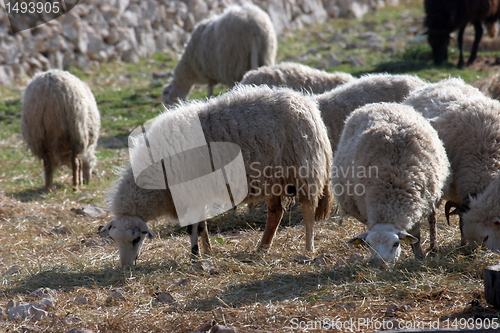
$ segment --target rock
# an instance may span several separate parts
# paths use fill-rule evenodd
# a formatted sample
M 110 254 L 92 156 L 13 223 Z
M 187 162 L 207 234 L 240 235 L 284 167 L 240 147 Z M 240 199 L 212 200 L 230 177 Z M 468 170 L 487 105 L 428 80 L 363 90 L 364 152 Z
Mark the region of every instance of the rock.
M 39 297 L 54 297 L 57 293 L 58 292 L 50 288 L 42 287 L 40 288 L 39 288 L 29 294 L 28 297 L 34 297 L 32 298 Z
M 0 308 L 0 319 L 4 319 L 5 317 L 5 315 L 2 308 Z
M 340 65 L 342 63 L 334 54 L 330 54 L 328 57 L 328 66 L 333 67 Z
M 88 304 L 88 298 L 84 296 L 79 296 L 74 298 L 74 302 L 79 304 L 84 305 Z
M 197 262 L 193 267 L 194 270 L 200 272 L 205 272 L 209 274 L 214 274 L 218 273 L 218 269 L 211 264 L 211 262 L 205 260 L 203 261 Z
M 50 296 L 48 297 L 46 297 L 40 300 L 39 303 L 41 303 L 46 309 L 49 308 L 53 308 L 56 302 L 56 299 L 54 297 Z
M 191 282 L 190 278 L 186 277 L 181 279 L 180 279 L 173 282 L 173 284 L 177 285 L 181 285 L 185 286 L 189 284 Z
M 109 304 L 117 301 L 124 301 L 126 300 L 122 294 L 118 291 L 114 291 L 110 296 L 109 295 L 105 302 Z
M 186 18 L 183 23 L 184 27 L 184 30 L 190 32 L 194 29 L 195 25 L 195 20 L 194 15 L 190 12 L 189 12 L 186 17 Z
M 39 304 L 33 303 L 21 302 L 16 305 L 8 308 L 8 316 L 10 320 L 15 320 L 17 319 L 22 320 L 31 316 L 34 320 L 40 320 L 47 316 L 47 312 L 40 308 Z
M 71 211 L 78 215 L 94 217 L 102 217 L 107 215 L 107 212 L 103 209 L 99 208 L 95 206 L 85 206 L 87 207 L 77 208 L 71 208 Z
M 2 274 L 2 276 L 11 275 L 15 274 L 16 273 L 20 270 L 20 267 L 17 265 L 13 265 L 12 267 L 7 270 L 7 271 Z
M 160 293 L 156 294 L 156 299 L 158 302 L 165 303 L 176 303 L 176 300 L 168 293 Z

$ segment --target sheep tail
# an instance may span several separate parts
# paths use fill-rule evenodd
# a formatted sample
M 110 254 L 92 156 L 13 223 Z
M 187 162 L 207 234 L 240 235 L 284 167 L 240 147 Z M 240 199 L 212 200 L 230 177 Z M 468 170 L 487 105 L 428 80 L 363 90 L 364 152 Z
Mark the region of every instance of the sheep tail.
M 331 213 L 331 211 L 333 195 L 330 182 L 328 182 L 324 187 L 322 197 L 318 200 L 318 205 L 315 212 L 315 219 L 318 220 L 326 220 L 330 217 Z

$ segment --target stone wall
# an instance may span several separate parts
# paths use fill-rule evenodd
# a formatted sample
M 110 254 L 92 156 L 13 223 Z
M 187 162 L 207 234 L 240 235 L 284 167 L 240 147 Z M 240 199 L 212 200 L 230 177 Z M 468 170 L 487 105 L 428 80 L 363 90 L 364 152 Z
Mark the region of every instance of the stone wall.
M 180 52 L 184 44 L 188 41 L 190 33 L 200 20 L 220 13 L 230 4 L 243 2 L 239 0 L 82 0 L 67 14 L 34 28 L 16 33 L 12 33 L 3 0 L 0 0 L 0 85 L 5 85 L 18 78 L 26 76 L 31 77 L 37 72 L 43 71 L 53 68 L 66 69 L 73 65 L 81 68 L 96 67 L 100 62 L 115 61 L 136 62 L 142 57 L 146 57 L 158 52 Z M 367 12 L 383 5 L 398 5 L 398 0 L 255 0 L 254 3 L 269 13 L 278 34 L 288 30 L 300 29 L 309 24 L 322 23 L 329 19 L 340 17 L 360 19 Z

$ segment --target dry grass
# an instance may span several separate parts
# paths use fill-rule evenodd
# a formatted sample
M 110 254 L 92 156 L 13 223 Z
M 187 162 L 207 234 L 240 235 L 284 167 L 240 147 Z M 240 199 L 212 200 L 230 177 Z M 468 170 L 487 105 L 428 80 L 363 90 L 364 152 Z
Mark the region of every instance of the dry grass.
M 76 214 L 72 209 L 92 205 L 105 208 L 104 196 L 108 187 L 117 178 L 112 169 L 128 162 L 127 149 L 99 147 L 97 174 L 93 183 L 77 192 L 72 192 L 69 169 L 63 169 L 55 174 L 56 191 L 48 194 L 42 192 L 43 179 L 42 166 L 25 149 L 20 137 L 20 99 L 23 83 L 11 90 L 0 89 L 0 262 L 0 332 L 65 332 L 75 327 L 85 327 L 97 332 L 191 332 L 213 319 L 222 324 L 237 327 L 240 332 L 299 332 L 298 323 L 310 328 L 320 321 L 347 321 L 372 320 L 371 326 L 358 326 L 357 332 L 378 332 L 377 324 L 399 326 L 428 324 L 439 319 L 442 327 L 451 327 L 457 318 L 478 319 L 499 318 L 500 312 L 484 303 L 482 277 L 484 267 L 499 262 L 500 255 L 479 249 L 460 248 L 457 220 L 448 227 L 441 212 L 438 216 L 439 253 L 416 262 L 409 247 L 405 248 L 401 260 L 391 269 L 374 268 L 367 260 L 369 250 L 347 246 L 346 240 L 364 231 L 363 225 L 355 220 L 345 220 L 341 226 L 336 223 L 338 215 L 315 226 L 315 242 L 317 250 L 313 255 L 305 252 L 304 228 L 300 208 L 294 205 L 286 212 L 270 253 L 265 255 L 254 253 L 265 224 L 265 204 L 253 209 L 244 206 L 216 218 L 209 226 L 212 240 L 213 253 L 200 259 L 205 270 L 196 269 L 200 265 L 190 259 L 188 238 L 179 227 L 168 221 L 151 221 L 150 228 L 158 238 L 146 242 L 137 265 L 131 270 L 119 270 L 116 246 L 96 235 L 98 228 L 109 221 L 110 216 L 86 217 Z M 103 64 L 99 73 L 80 74 L 91 86 L 99 104 L 103 125 L 101 137 L 120 140 L 126 137 L 129 130 L 154 116 L 160 108 L 162 84 L 150 79 L 152 73 L 171 69 L 173 62 L 170 56 L 156 55 L 154 59 L 141 60 L 139 64 Z M 317 32 L 303 31 L 280 42 L 280 62 L 288 55 L 305 56 L 315 47 L 325 60 L 330 53 L 345 57 L 352 53 L 362 59 L 371 59 L 365 67 L 355 68 L 345 63 L 334 69 L 360 74 L 382 67 L 376 65 L 388 55 L 371 49 L 339 49 L 330 39 L 335 31 L 353 31 L 353 38 L 373 24 L 383 37 L 387 32 L 383 22 L 392 22 L 397 28 L 397 35 L 415 27 L 422 19 L 421 0 L 401 1 L 403 8 L 382 10 L 362 21 L 340 20 L 323 25 L 328 51 L 312 37 Z M 468 83 L 484 74 L 473 69 L 458 72 L 455 68 L 456 58 L 446 67 L 436 68 L 430 64 L 430 48 L 424 43 L 415 49 L 416 59 L 390 60 L 383 65 L 394 70 L 416 70 L 418 75 L 432 81 L 452 75 L 461 75 Z M 42 286 L 57 290 L 55 306 L 47 310 L 47 316 L 41 319 L 8 320 L 5 315 L 7 302 L 38 302 L 42 298 L 28 296 Z M 411 45 L 412 33 L 401 40 L 402 46 Z M 75 297 L 87 297 L 88 304 L 75 303 Z M 171 295 L 172 300 L 159 301 L 161 293 Z M 120 79 L 124 71 L 131 75 L 130 81 Z M 118 291 L 124 299 L 109 297 Z M 422 238 L 429 238 L 424 225 Z M 349 332 L 348 328 L 327 331 Z M 194 96 L 202 99 L 204 92 Z
M 49 287 L 57 291 L 55 308 L 48 309 L 48 316 L 39 321 L 28 319 L 21 321 L 0 320 L 0 330 L 15 332 L 31 327 L 49 332 L 65 332 L 74 327 L 86 327 L 98 332 L 190 332 L 212 319 L 248 332 L 295 331 L 296 321 L 339 320 L 370 318 L 380 322 L 405 323 L 451 318 L 473 318 L 498 317 L 498 312 L 487 307 L 482 296 L 482 272 L 485 266 L 499 262 L 499 254 L 457 247 L 459 236 L 456 222 L 449 228 L 443 222 L 443 216 L 439 217 L 439 242 L 441 246 L 437 255 L 419 262 L 414 260 L 410 249 L 406 248 L 402 258 L 393 269 L 377 269 L 355 254 L 368 255 L 367 251 L 346 246 L 345 240 L 364 230 L 359 222 L 348 220 L 339 226 L 334 215 L 330 221 L 316 224 L 317 253 L 311 258 L 304 251 L 304 232 L 300 217 L 300 208 L 293 206 L 285 213 L 284 226 L 279 231 L 269 255 L 254 253 L 265 219 L 264 207 L 250 212 L 244 207 L 218 218 L 218 224 L 212 223 L 213 253 L 203 258 L 213 266 L 205 271 L 195 270 L 189 256 L 189 240 L 175 226 L 165 221 L 154 221 L 150 228 L 160 237 L 145 243 L 138 265 L 131 270 L 122 271 L 117 268 L 116 250 L 112 243 L 96 238 L 96 230 L 110 217 L 94 218 L 78 216 L 70 209 L 83 206 L 77 201 L 23 202 L 2 193 L 0 197 L 0 241 L 1 273 L 15 265 L 20 268 L 15 274 L 1 276 L 0 306 L 5 309 L 7 301 L 36 301 L 40 299 L 27 296 L 39 287 Z M 174 302 L 158 302 L 157 293 L 169 293 Z M 73 302 L 76 296 L 87 296 L 89 304 L 83 305 Z M 125 300 L 107 300 L 113 291 L 119 291 Z M 394 311 L 388 310 L 390 303 L 395 303 Z M 325 260 L 313 260 L 320 255 Z M 362 331 L 376 331 L 373 327 Z

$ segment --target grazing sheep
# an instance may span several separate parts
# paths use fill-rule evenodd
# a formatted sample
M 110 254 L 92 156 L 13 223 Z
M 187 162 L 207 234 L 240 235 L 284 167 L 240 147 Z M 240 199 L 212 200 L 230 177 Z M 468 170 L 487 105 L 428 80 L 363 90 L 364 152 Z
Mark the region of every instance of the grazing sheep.
M 464 245 L 468 236 L 464 234 L 463 225 L 464 221 L 462 217 L 470 208 L 471 198 L 477 198 L 494 180 L 500 172 L 500 102 L 484 96 L 479 90 L 467 84 L 463 80 L 455 78 L 441 81 L 424 87 L 415 91 L 405 100 L 404 104 L 410 105 L 423 114 L 437 131 L 443 143 L 452 167 L 452 179 L 449 191 L 445 195 L 446 202 L 445 211 L 448 220 L 450 208 L 457 208 L 456 213 L 460 215 L 460 228 L 462 232 L 462 245 Z M 488 200 L 483 196 L 482 200 Z
M 462 48 L 464 31 L 469 22 L 473 23 L 475 30 L 475 37 L 470 57 L 467 62 L 467 66 L 473 63 L 477 55 L 478 46 L 480 42 L 483 32 L 482 25 L 482 20 L 486 22 L 488 34 L 493 38 L 496 33 L 496 22 L 500 17 L 500 0 L 425 0 L 424 5 L 426 16 L 424 23 L 428 31 L 428 41 L 432 49 L 435 64 L 439 65 L 448 59 L 448 47 L 451 32 L 459 29 L 458 40 L 458 45 L 460 53 L 459 57 L 458 68 L 463 68 L 464 64 Z
M 296 63 L 286 62 L 271 66 L 264 66 L 247 72 L 244 76 L 240 84 L 252 84 L 259 85 L 266 84 L 270 86 L 276 86 L 287 87 L 297 91 L 304 91 L 316 94 L 320 94 L 331 90 L 339 86 L 354 79 L 350 74 L 341 72 L 329 73 Z
M 207 142 L 230 142 L 239 146 L 245 166 L 248 193 L 243 202 L 267 201 L 268 213 L 267 224 L 258 249 L 264 251 L 269 248 L 283 214 L 281 197 L 298 195 L 302 206 L 306 230 L 306 250 L 313 251 L 313 219 L 323 219 L 329 216 L 331 193 L 329 182 L 332 153 L 326 130 L 314 98 L 289 89 L 239 85 L 227 93 L 203 102 L 193 102 L 181 105 L 164 113 L 156 118 L 147 132 L 147 136 L 161 137 L 166 146 L 158 149 L 169 149 L 168 141 L 185 148 L 192 146 L 188 140 L 191 136 L 185 134 L 198 118 Z M 116 217 L 99 231 L 102 236 L 111 236 L 118 245 L 122 267 L 134 264 L 146 235 L 152 235 L 144 222 L 163 215 L 179 219 L 170 190 L 149 190 L 137 186 L 130 167 L 124 172 L 120 181 L 112 192 L 110 210 Z M 131 153 L 131 161 L 148 158 L 145 147 L 139 146 Z
M 349 240 L 353 244 L 367 244 L 370 248 L 373 259 L 382 259 L 386 262 L 396 261 L 401 253 L 400 240 L 411 244 L 416 259 L 421 258 L 420 237 L 420 222 L 432 214 L 440 202 L 449 177 L 449 163 L 443 146 L 436 132 L 427 121 L 411 107 L 394 103 L 377 103 L 367 105 L 354 111 L 347 120 L 333 162 L 332 176 L 333 192 L 344 214 L 349 214 L 368 226 L 369 231 Z
M 359 107 L 370 103 L 383 102 L 402 102 L 413 89 L 427 84 L 417 76 L 405 75 L 374 74 L 372 75 L 366 75 L 360 78 L 346 83 L 329 92 L 324 93 L 316 96 L 323 119 L 328 130 L 333 152 L 335 151 L 341 135 L 345 120 L 349 115 L 353 111 Z
M 500 193 L 500 175 L 497 176 L 486 188 L 486 189 L 475 197 L 470 197 L 469 210 L 461 215 L 462 225 L 462 232 L 466 241 L 475 246 L 483 245 L 492 251 L 500 251 L 500 207 L 499 203 Z
M 45 175 L 45 188 L 48 192 L 52 186 L 54 170 L 63 163 L 71 167 L 73 174 L 73 184 L 75 188 L 83 182 L 88 184 L 91 180 L 92 170 L 96 163 L 95 153 L 100 127 L 100 115 L 93 95 L 87 84 L 68 72 L 57 70 L 51 70 L 46 72 L 37 74 L 28 85 L 24 93 L 22 104 L 21 131 L 25 141 L 33 154 L 43 160 Z
M 162 94 L 163 100 L 169 104 L 173 103 L 176 99 L 185 100 L 188 96 L 193 85 L 197 83 L 208 84 L 208 96 L 213 96 L 213 86 L 220 82 L 230 87 L 241 80 L 246 72 L 261 66 L 274 64 L 277 50 L 277 40 L 275 30 L 268 14 L 255 5 L 247 4 L 241 7 L 235 5 L 228 7 L 223 14 L 217 17 L 200 22 L 194 30 L 181 58 L 175 68 L 172 82 L 164 87 Z

